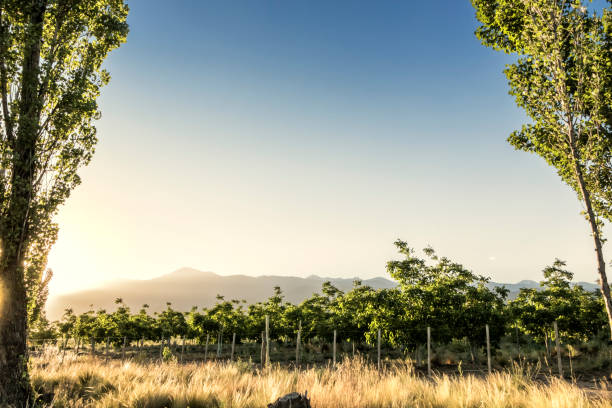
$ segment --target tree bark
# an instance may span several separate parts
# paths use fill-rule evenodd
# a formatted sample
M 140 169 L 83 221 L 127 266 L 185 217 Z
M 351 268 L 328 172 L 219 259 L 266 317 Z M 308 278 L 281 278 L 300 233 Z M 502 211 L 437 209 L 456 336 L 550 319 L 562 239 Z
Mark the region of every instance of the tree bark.
M 33 406 L 33 396 L 27 366 L 28 361 L 27 338 L 27 295 L 24 280 L 24 268 L 23 261 L 29 241 L 29 227 L 28 223 L 35 173 L 35 152 L 41 107 L 38 94 L 39 82 L 40 53 L 42 37 L 43 21 L 46 5 L 46 0 L 32 0 L 22 6 L 28 22 L 21 75 L 21 90 L 20 94 L 18 128 L 16 135 L 12 165 L 10 201 L 0 223 L 1 252 L 0 259 L 0 406 L 17 407 Z
M 26 293 L 23 281 L 23 270 L 16 262 L 16 256 L 10 258 L 2 256 L 2 267 L 0 271 L 0 277 L 2 281 L 2 301 L 0 321 L 0 406 L 21 407 L 31 403 L 31 391 L 27 366 L 28 361 L 27 340 L 27 326 Z M 7 253 L 3 247 L 2 254 Z

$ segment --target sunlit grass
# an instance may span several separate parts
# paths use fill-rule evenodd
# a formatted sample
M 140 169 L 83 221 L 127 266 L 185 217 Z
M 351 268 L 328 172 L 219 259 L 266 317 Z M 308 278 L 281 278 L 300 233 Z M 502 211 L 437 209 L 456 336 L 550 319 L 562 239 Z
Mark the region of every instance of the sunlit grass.
M 360 360 L 346 360 L 335 368 L 325 367 L 297 371 L 277 366 L 261 371 L 247 363 L 192 363 L 183 365 L 174 363 L 145 363 L 110 361 L 87 357 L 67 358 L 61 363 L 60 357 L 33 358 L 32 377 L 34 386 L 48 406 L 61 407 L 149 407 L 153 408 L 172 407 L 180 408 L 217 407 L 248 408 L 265 407 L 277 398 L 292 391 L 308 391 L 313 408 L 384 407 L 462 408 L 509 407 L 600 408 L 612 407 L 606 391 L 587 392 L 570 383 L 552 378 L 547 382 L 537 382 L 517 369 L 485 377 L 465 376 L 438 376 L 430 380 L 416 375 L 409 364 L 397 363 L 382 372 Z

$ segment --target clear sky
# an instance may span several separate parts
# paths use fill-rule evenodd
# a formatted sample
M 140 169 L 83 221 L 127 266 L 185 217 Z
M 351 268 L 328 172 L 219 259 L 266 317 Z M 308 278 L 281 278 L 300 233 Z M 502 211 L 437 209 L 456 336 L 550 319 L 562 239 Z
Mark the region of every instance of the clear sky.
M 595 261 L 587 226 L 574 193 L 560 181 L 554 170 L 538 157 L 515 151 L 504 139 L 526 120 L 509 95 L 502 69 L 512 59 L 481 46 L 473 34 L 477 24 L 469 0 L 423 1 L 165 1 L 132 0 L 128 41 L 106 61 L 113 78 L 99 101 L 103 116 L 98 125 L 100 141 L 92 164 L 81 172 L 83 182 L 59 213 L 60 235 L 48 261 L 55 274 L 51 287 L 52 295 L 122 278 L 144 279 L 165 274 L 183 266 L 226 274 L 361 277 L 385 276 L 385 262 L 397 256 L 392 242 L 399 237 L 418 249 L 428 245 L 495 281 L 512 282 L 541 278 L 541 269 L 557 257 L 565 259 L 578 280 L 595 281 Z

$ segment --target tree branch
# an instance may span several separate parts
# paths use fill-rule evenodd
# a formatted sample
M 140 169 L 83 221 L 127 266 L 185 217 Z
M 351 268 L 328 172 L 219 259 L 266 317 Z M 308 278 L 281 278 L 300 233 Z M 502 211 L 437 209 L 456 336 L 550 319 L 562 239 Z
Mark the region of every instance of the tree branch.
M 10 146 L 12 146 L 14 141 L 13 129 L 13 125 L 8 105 L 8 82 L 5 58 L 7 51 L 8 53 L 7 36 L 7 29 L 2 20 L 2 9 L 0 9 L 0 89 L 2 104 L 2 111 L 5 129 L 6 139 Z

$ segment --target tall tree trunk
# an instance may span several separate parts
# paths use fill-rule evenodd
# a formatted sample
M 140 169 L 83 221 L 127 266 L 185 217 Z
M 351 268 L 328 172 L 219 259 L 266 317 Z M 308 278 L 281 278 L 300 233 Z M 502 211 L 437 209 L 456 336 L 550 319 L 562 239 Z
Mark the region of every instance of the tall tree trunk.
M 28 359 L 27 344 L 27 327 L 26 292 L 23 277 L 23 268 L 19 266 L 14 251 L 12 256 L 7 256 L 6 245 L 3 245 L 2 268 L 0 268 L 0 277 L 2 281 L 2 303 L 0 310 L 0 406 L 20 407 L 32 404 L 30 383 L 27 368 Z
M 21 78 L 18 127 L 14 146 L 12 167 L 10 200 L 4 216 L 0 221 L 0 237 L 1 241 L 0 270 L 0 406 L 19 407 L 32 406 L 32 393 L 27 366 L 28 361 L 27 340 L 27 295 L 24 280 L 24 267 L 23 262 L 27 249 L 29 238 L 29 228 L 28 221 L 32 198 L 36 164 L 35 153 L 40 118 L 41 106 L 38 94 L 39 84 L 40 51 L 42 38 L 43 20 L 46 7 L 46 0 L 32 0 L 22 6 L 24 15 L 28 21 Z
M 602 245 L 597 219 L 593 210 L 589 192 L 586 187 L 580 162 L 580 157 L 574 143 L 573 133 L 573 129 L 570 129 L 570 143 L 571 151 L 574 161 L 574 170 L 581 194 L 586 208 L 588 220 L 591 228 L 594 241 L 600 284 L 600 288 L 604 302 L 608 318 L 608 322 L 610 331 L 610 339 L 612 342 L 612 300 L 609 283 L 607 278 L 605 261 L 604 260 Z

